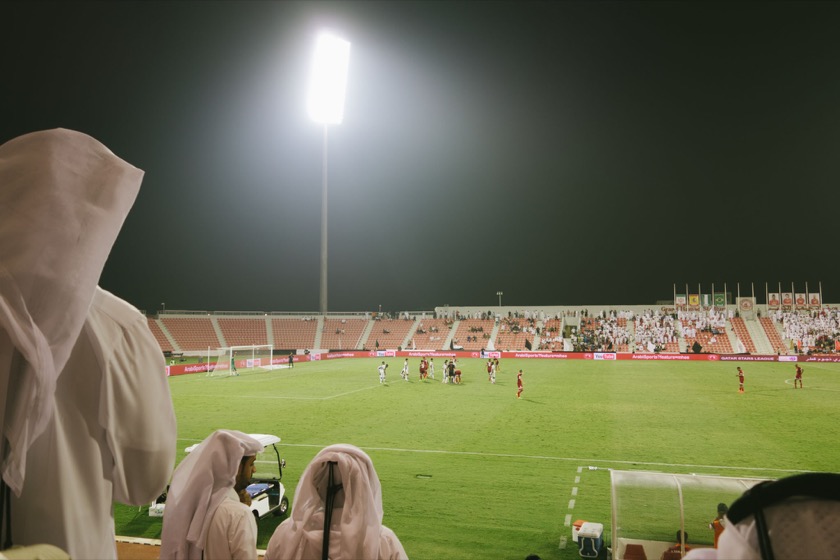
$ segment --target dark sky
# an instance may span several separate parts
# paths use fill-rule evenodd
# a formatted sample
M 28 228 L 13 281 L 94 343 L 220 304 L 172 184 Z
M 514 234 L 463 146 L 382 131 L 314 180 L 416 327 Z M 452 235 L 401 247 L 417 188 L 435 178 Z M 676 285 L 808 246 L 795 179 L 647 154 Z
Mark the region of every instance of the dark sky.
M 672 285 L 748 291 L 752 282 L 762 304 L 765 286 L 815 290 L 821 281 L 825 302 L 840 302 L 837 219 L 840 194 L 840 3 L 828 2 L 265 2 L 122 2 L 5 2 L 0 9 L 0 143 L 33 130 L 61 127 L 87 132 L 146 173 L 141 192 L 109 259 L 100 284 L 141 308 L 289 311 L 317 311 L 319 304 L 321 198 L 323 130 L 305 114 L 306 89 L 315 36 L 322 27 L 332 29 L 352 43 L 344 123 L 329 130 L 329 310 L 338 311 L 430 309 L 438 305 L 497 305 L 499 289 L 506 305 L 645 304 L 672 297 Z

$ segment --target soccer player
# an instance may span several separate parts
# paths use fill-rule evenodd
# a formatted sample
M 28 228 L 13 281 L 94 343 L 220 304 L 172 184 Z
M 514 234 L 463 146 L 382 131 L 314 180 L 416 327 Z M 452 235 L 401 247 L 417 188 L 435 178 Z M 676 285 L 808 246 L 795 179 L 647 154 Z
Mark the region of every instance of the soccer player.
M 404 362 L 404 364 L 403 368 L 401 372 L 401 375 L 404 381 L 408 381 L 409 379 L 409 362 L 407 357 Z
M 496 366 L 495 362 L 491 364 L 490 379 L 492 384 L 496 384 Z
M 427 375 L 428 365 L 427 361 L 426 360 L 424 356 L 423 358 L 421 358 L 419 370 L 420 372 L 420 378 L 421 380 L 425 379 Z
M 428 374 L 431 379 L 435 379 L 435 375 L 434 364 L 433 358 L 430 358 L 429 361 L 429 374 Z
M 488 381 L 492 381 L 492 374 L 493 364 L 494 366 L 492 359 L 488 359 L 486 366 L 487 371 L 488 375 Z
M 739 379 L 739 388 L 738 392 L 740 393 L 744 393 L 744 383 L 745 375 L 741 367 L 737 367 L 737 375 Z
M 797 363 L 796 368 L 794 383 L 794 388 L 797 388 L 797 384 L 798 382 L 799 388 L 802 388 L 802 376 L 803 370 Z
M 521 398 L 521 395 L 524 389 L 523 381 L 522 379 L 523 371 L 520 369 L 517 376 L 517 386 L 518 390 L 516 395 L 517 399 Z
M 380 384 L 385 383 L 386 381 L 386 372 L 388 365 L 383 361 L 379 367 L 378 366 Z
M 449 363 L 448 359 L 445 359 L 444 362 L 443 374 L 443 378 L 442 383 L 447 384 L 449 383 Z

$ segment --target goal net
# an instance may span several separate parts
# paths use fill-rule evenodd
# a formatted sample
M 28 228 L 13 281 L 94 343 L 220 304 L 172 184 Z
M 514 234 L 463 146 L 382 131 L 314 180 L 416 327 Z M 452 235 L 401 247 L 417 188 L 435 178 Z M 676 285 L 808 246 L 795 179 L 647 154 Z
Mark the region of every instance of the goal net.
M 219 348 L 215 350 L 209 349 L 207 358 L 208 368 L 206 376 L 211 377 L 224 377 L 273 369 L 272 363 L 273 345 L 251 345 L 249 346 L 235 346 Z

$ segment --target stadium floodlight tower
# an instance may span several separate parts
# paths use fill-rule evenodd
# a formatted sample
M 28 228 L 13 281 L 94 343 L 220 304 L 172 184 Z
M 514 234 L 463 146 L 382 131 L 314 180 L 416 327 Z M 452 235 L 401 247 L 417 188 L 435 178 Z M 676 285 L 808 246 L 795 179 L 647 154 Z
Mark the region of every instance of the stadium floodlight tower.
M 328 32 L 323 32 L 318 35 L 313 63 L 307 107 L 310 117 L 316 122 L 323 125 L 322 209 L 321 224 L 321 266 L 320 289 L 320 314 L 327 315 L 327 259 L 328 251 L 327 234 L 328 200 L 327 161 L 328 129 L 330 125 L 340 124 L 343 119 L 344 105 L 349 59 L 350 43 Z
M 499 306 L 501 309 L 502 304 L 502 300 L 503 292 L 501 291 L 497 291 L 496 294 L 498 296 L 499 300 Z

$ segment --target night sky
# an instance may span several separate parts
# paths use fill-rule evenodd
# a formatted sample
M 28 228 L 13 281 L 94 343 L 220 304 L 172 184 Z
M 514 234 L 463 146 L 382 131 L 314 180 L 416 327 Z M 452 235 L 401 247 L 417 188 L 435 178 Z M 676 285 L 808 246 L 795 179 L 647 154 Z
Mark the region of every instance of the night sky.
M 319 295 L 323 128 L 309 120 L 304 104 L 316 32 L 328 28 L 352 43 L 344 123 L 329 129 L 329 311 L 428 310 L 441 304 L 495 306 L 501 289 L 503 305 L 652 304 L 672 297 L 673 285 L 751 291 L 764 303 L 764 286 L 816 290 L 821 281 L 825 302 L 840 302 L 837 218 L 840 200 L 840 2 L 734 2 L 117 2 L 4 3 L 0 9 L 0 143 L 31 131 L 59 127 L 85 131 L 146 173 L 141 190 L 103 273 L 101 285 L 146 311 L 165 309 L 318 311 Z

